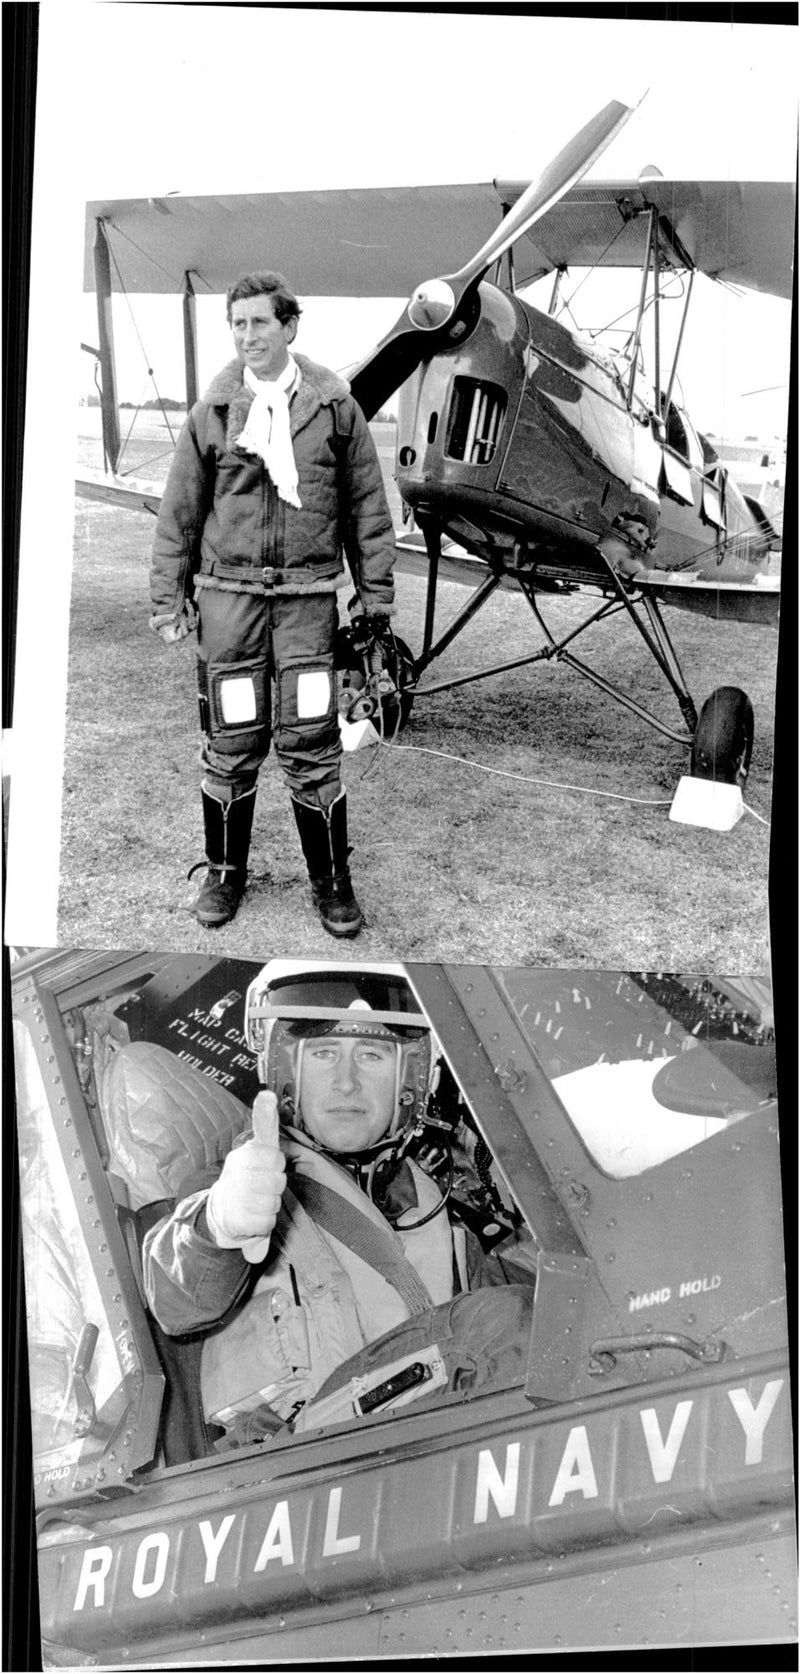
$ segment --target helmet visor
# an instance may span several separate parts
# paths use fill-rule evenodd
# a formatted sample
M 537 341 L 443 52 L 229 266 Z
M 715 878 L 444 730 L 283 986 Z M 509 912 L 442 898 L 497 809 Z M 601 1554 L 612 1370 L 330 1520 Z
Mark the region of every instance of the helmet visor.
M 428 1020 L 418 1009 L 406 979 L 401 974 L 355 971 L 351 972 L 336 971 L 305 974 L 300 979 L 289 977 L 272 982 L 269 989 L 253 1000 L 249 1009 L 249 1022 L 281 1020 L 299 1037 L 328 1033 L 338 1026 L 349 1032 L 388 1038 L 405 1038 L 410 1031 L 431 1029 Z

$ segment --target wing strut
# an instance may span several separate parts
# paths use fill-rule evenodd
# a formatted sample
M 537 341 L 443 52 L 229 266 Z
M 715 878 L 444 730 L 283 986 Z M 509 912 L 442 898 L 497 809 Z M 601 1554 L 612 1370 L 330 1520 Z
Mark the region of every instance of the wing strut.
M 628 410 L 632 407 L 639 353 L 641 344 L 645 306 L 656 212 L 651 206 L 648 216 L 648 225 L 646 246 L 642 266 L 642 273 L 640 293 L 636 324 L 631 350 L 631 363 L 627 397 Z
M 677 372 L 677 368 L 682 345 L 684 331 L 690 304 L 695 274 L 695 270 L 693 266 L 689 271 L 689 278 L 672 366 L 664 404 L 665 414 L 668 414 Z
M 196 298 L 190 272 L 188 269 L 184 275 L 182 290 L 182 299 L 185 375 L 187 411 L 191 409 L 198 399 L 198 360 L 197 343 Z
M 99 340 L 99 355 L 101 375 L 101 408 L 104 457 L 105 468 L 116 474 L 121 448 L 113 331 L 110 254 L 102 218 L 95 221 L 95 237 L 93 246 Z

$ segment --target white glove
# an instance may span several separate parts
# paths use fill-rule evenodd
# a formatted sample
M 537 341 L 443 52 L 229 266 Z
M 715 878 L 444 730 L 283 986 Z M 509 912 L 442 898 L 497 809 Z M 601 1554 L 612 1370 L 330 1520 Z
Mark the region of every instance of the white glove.
M 225 1160 L 221 1174 L 210 1190 L 206 1203 L 206 1217 L 210 1233 L 218 1246 L 228 1249 L 240 1247 L 248 1260 L 258 1262 L 266 1255 L 270 1236 L 275 1225 L 286 1180 L 285 1162 L 280 1149 L 277 1099 L 272 1091 L 261 1091 L 256 1097 L 253 1108 L 253 1137 L 244 1144 L 231 1150 Z
M 155 614 L 150 618 L 150 626 L 167 645 L 179 643 L 193 632 L 196 626 L 196 615 L 191 605 L 187 602 L 181 610 L 163 615 Z

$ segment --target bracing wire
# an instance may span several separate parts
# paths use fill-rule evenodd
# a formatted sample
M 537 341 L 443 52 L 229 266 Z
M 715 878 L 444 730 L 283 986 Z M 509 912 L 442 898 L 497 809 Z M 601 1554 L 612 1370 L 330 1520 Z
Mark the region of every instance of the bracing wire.
M 588 334 L 593 340 L 612 329 L 631 315 L 638 313 L 638 305 L 633 303 L 604 325 L 589 330 Z M 659 299 L 668 301 L 679 300 L 685 293 L 685 283 L 681 274 L 676 272 L 668 276 L 673 280 L 677 280 L 681 288 L 674 294 L 669 292 L 664 288 L 659 288 Z M 643 306 L 643 313 L 651 310 L 655 300 L 654 296 L 648 296 Z M 580 284 L 565 303 L 565 307 L 569 307 L 580 286 Z M 581 285 L 586 281 L 582 280 Z
M 106 235 L 109 251 L 135 334 L 158 402 L 159 408 L 168 430 L 173 450 L 176 442 L 176 437 L 156 381 L 154 370 L 149 363 L 149 358 L 135 316 L 118 259 L 108 234 L 109 223 L 106 223 Z M 121 458 L 130 439 L 136 420 L 141 409 L 141 403 L 135 410 L 124 442 L 120 451 Z M 143 254 L 148 255 L 130 238 L 129 242 Z M 163 272 L 168 273 L 160 264 L 149 258 Z M 149 459 L 145 464 L 152 464 L 155 459 Z M 115 233 L 121 230 L 115 226 Z M 163 457 L 163 453 L 154 457 Z M 123 238 L 129 236 L 122 233 Z
M 617 228 L 604 249 L 592 264 L 567 298 L 564 298 L 559 312 L 571 311 L 571 305 L 578 293 L 591 275 L 602 265 L 608 252 L 626 230 L 628 223 L 622 220 L 621 225 Z
M 104 220 L 107 240 L 111 249 L 108 231 L 113 226 L 114 233 L 128 242 L 160 272 L 168 278 L 177 290 L 180 286 L 180 279 L 161 264 L 143 247 L 117 224 L 109 220 Z

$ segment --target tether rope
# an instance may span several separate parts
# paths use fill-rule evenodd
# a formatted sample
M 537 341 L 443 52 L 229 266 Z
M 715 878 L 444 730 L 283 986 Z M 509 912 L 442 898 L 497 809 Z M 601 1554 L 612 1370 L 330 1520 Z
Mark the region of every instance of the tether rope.
M 395 751 L 420 753 L 469 767 L 478 771 L 502 777 L 515 782 L 610 799 L 637 805 L 657 808 L 672 806 L 673 798 L 653 799 L 638 797 L 570 783 L 553 781 L 497 768 L 450 753 L 423 746 L 407 744 L 398 745 L 394 740 L 378 737 L 376 746 Z M 747 804 L 743 802 L 742 807 L 755 819 L 767 827 L 771 823 Z

